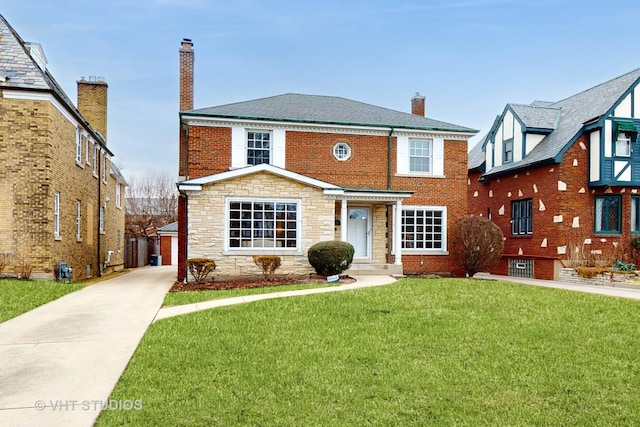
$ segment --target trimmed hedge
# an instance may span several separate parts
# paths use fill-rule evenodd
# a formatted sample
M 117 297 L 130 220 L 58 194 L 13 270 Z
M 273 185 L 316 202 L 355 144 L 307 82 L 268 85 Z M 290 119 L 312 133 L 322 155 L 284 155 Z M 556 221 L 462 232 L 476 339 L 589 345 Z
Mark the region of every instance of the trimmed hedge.
M 348 269 L 352 263 L 355 250 L 353 246 L 348 242 L 336 241 L 324 241 L 316 244 L 309 248 L 308 253 L 308 261 L 315 270 L 317 274 L 327 276 L 339 274 Z
M 192 258 L 186 260 L 187 267 L 189 272 L 197 283 L 203 282 L 208 275 L 216 268 L 216 264 L 213 259 L 203 258 Z

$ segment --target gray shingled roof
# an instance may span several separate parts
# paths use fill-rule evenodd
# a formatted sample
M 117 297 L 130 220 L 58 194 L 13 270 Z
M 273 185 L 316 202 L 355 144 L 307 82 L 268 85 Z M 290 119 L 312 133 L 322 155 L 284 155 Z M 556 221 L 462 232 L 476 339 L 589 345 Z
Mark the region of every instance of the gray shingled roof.
M 324 124 L 365 126 L 372 127 L 386 127 L 457 132 L 476 134 L 477 130 L 449 123 L 351 100 L 340 97 L 297 94 L 289 93 L 265 98 L 212 107 L 181 112 L 182 115 L 195 115 L 222 118 L 230 118 Z
M 529 128 L 548 129 L 550 130 L 555 129 L 559 118 L 561 110 L 559 108 L 539 106 L 540 105 L 527 105 L 510 103 L 509 105 L 514 112 L 521 120 L 525 127 Z
M 42 70 L 36 63 L 29 53 L 29 46 L 12 27 L 0 13 L 0 75 L 4 78 L 0 78 L 0 88 L 11 89 L 36 90 L 49 90 L 82 124 L 98 140 L 106 147 L 105 142 L 101 135 L 93 130 L 47 69 Z M 113 154 L 107 148 L 108 154 Z
M 486 175 L 494 175 L 540 163 L 555 161 L 559 155 L 563 153 L 566 147 L 580 136 L 586 123 L 599 119 L 608 112 L 633 84 L 637 82 L 640 77 L 640 68 L 557 102 L 549 103 L 537 102 L 531 105 L 532 108 L 523 108 L 519 111 L 526 111 L 527 117 L 524 121 L 529 120 L 533 123 L 539 124 L 544 123 L 550 124 L 553 111 L 559 111 L 560 113 L 554 130 L 548 135 L 521 161 L 506 164 L 491 169 Z M 538 117 L 533 117 L 529 114 L 542 106 L 546 111 Z M 479 166 L 471 163 L 473 149 L 469 154 L 469 168 Z M 473 152 L 474 160 L 478 160 L 476 154 Z
M 177 221 L 166 225 L 157 229 L 157 232 L 161 233 L 164 232 L 168 233 L 171 232 L 178 232 L 178 223 Z
M 475 169 L 480 168 L 485 161 L 485 153 L 483 150 L 483 146 L 488 134 L 485 134 L 468 153 L 468 169 L 471 170 Z

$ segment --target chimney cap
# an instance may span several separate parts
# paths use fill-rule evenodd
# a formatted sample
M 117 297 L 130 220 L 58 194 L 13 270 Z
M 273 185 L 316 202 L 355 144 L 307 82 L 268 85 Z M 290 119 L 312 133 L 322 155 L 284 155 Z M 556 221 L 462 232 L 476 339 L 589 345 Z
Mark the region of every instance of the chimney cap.
M 192 39 L 188 38 L 183 38 L 182 42 L 181 43 L 181 47 L 184 49 L 190 49 L 194 46 L 193 45 Z
M 420 92 L 416 92 L 415 96 L 411 99 L 425 99 L 425 96 L 421 95 L 420 96 Z

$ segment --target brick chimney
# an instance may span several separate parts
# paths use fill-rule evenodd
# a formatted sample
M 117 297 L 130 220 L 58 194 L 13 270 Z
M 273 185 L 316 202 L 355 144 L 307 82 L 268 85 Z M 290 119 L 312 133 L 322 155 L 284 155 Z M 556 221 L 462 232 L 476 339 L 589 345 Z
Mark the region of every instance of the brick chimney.
M 416 92 L 416 95 L 411 99 L 412 107 L 412 114 L 424 117 L 425 115 L 425 97 L 421 96 L 419 92 Z
M 181 111 L 193 109 L 194 75 L 194 53 L 192 39 L 183 38 L 179 52 L 180 64 L 180 97 L 179 110 Z
M 106 142 L 107 138 L 107 94 L 108 86 L 103 77 L 89 76 L 88 80 L 83 77 L 77 81 L 77 108 L 93 129 L 101 134 Z

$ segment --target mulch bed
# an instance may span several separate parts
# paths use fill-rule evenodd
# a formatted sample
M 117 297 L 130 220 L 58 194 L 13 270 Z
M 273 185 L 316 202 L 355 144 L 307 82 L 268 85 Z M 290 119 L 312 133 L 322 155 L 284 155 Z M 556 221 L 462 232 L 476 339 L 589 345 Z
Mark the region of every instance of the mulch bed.
M 310 275 L 308 276 L 273 276 L 266 278 L 262 276 L 252 277 L 220 278 L 201 283 L 191 282 L 185 284 L 181 282 L 175 282 L 169 292 L 193 291 L 198 290 L 216 290 L 239 289 L 245 289 L 300 284 L 327 283 L 326 277 L 317 275 Z M 347 275 L 340 275 L 339 284 L 355 283 L 355 280 Z

